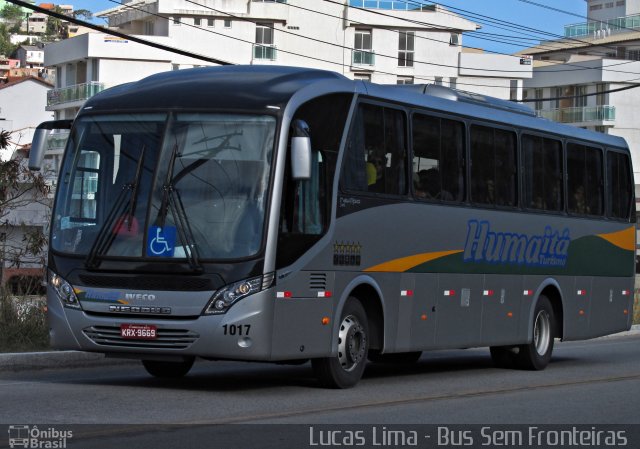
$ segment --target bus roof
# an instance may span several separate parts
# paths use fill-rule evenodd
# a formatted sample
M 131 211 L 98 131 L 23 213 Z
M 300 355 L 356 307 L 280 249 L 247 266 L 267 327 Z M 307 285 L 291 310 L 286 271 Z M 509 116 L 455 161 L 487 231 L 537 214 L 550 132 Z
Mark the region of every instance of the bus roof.
M 299 90 L 316 82 L 334 80 L 349 84 L 349 80 L 338 73 L 314 69 L 277 66 L 245 66 L 239 65 L 199 68 L 166 72 L 150 76 L 139 81 L 118 86 L 104 91 L 91 98 L 85 105 L 93 110 L 154 109 L 220 109 L 251 110 L 269 105 L 283 106 Z
M 338 73 L 324 70 L 283 66 L 254 66 L 238 65 L 200 68 L 166 72 L 150 76 L 139 81 L 110 88 L 96 95 L 87 101 L 83 110 L 87 112 L 160 109 L 213 110 L 250 110 L 263 109 L 269 106 L 283 106 L 300 90 L 316 83 L 334 82 L 336 92 L 356 93 L 383 100 L 387 100 L 463 116 L 468 118 L 520 127 L 621 148 L 627 148 L 626 142 L 620 137 L 595 132 L 539 118 L 525 106 L 490 97 L 467 93 L 438 86 L 415 85 L 411 86 L 384 85 L 351 80 Z

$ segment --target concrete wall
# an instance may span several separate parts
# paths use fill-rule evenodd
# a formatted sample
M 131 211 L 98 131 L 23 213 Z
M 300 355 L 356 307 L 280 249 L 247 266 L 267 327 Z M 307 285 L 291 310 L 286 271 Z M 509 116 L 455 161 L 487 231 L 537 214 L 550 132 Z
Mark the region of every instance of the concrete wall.
M 41 83 L 34 80 L 28 80 L 20 83 L 8 86 L 0 89 L 0 117 L 7 119 L 4 121 L 0 121 L 0 129 L 13 132 L 11 140 L 22 145 L 31 142 L 33 134 L 33 129 L 42 122 L 53 118 L 53 113 L 45 111 L 47 92 L 50 88 Z M 2 157 L 6 160 L 13 152 L 13 146 Z M 8 129 L 5 125 L 10 124 Z

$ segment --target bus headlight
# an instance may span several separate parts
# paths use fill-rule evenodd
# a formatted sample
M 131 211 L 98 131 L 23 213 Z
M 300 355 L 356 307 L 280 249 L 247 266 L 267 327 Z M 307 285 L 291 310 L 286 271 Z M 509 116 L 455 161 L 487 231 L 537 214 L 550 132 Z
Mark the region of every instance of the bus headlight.
M 240 300 L 270 287 L 273 281 L 274 277 L 273 273 L 266 275 L 253 278 L 241 281 L 228 285 L 217 291 L 215 293 L 203 311 L 204 315 L 224 314 L 234 304 Z
M 55 291 L 57 295 L 61 301 L 64 307 L 80 310 L 81 306 L 77 298 L 73 288 L 69 283 L 60 276 L 50 270 L 49 275 L 49 282 Z

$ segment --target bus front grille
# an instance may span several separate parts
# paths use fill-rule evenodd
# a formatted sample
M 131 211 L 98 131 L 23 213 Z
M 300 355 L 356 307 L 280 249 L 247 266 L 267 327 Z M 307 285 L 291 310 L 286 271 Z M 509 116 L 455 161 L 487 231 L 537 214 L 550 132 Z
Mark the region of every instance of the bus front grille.
M 83 329 L 83 333 L 92 341 L 96 344 L 104 346 L 112 346 L 132 348 L 167 349 L 185 349 L 192 345 L 199 338 L 199 334 L 192 331 L 179 329 L 157 329 L 157 338 L 150 340 L 126 339 L 122 337 L 120 327 L 114 326 L 93 326 Z

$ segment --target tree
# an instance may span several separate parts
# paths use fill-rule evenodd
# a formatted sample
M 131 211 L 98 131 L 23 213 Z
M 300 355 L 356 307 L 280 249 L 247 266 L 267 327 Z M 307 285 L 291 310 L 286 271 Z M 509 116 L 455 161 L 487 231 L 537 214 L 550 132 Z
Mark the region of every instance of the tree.
M 25 14 L 20 6 L 15 5 L 11 4 L 6 4 L 0 11 L 0 17 L 4 19 L 5 21 L 10 22 L 21 22 L 24 20 Z
M 93 13 L 90 11 L 86 9 L 79 9 L 72 12 L 72 16 L 77 19 L 78 18 L 83 18 L 83 19 L 88 21 L 93 19 Z
M 9 30 L 7 28 L 6 24 L 0 24 L 0 55 L 5 55 L 3 56 L 11 57 L 15 51 L 19 46 L 11 43 Z
M 16 212 L 21 210 L 28 210 L 30 214 L 34 213 L 42 213 L 44 221 L 48 221 L 50 213 L 51 201 L 48 195 L 51 189 L 41 174 L 30 171 L 27 167 L 27 161 L 25 157 L 18 157 L 0 163 L 0 269 L 11 268 L 20 268 L 27 264 L 39 267 L 44 267 L 45 255 L 47 247 L 47 237 L 44 231 L 44 226 L 35 226 L 25 223 Z M 0 134 L 0 148 L 7 148 L 10 143 L 10 132 L 3 130 Z
M 9 30 L 14 33 L 19 32 L 23 21 L 25 18 L 25 14 L 20 6 L 11 4 L 7 4 L 0 11 L 0 18 L 4 19 L 5 24 L 9 26 Z
M 62 37 L 65 31 L 63 25 L 61 19 L 57 18 L 58 17 L 49 16 L 47 22 L 45 33 L 46 36 L 50 38 L 58 37 Z M 60 7 L 56 5 L 53 11 L 59 14 L 63 14 L 63 10 Z

